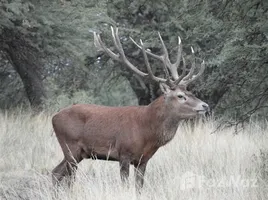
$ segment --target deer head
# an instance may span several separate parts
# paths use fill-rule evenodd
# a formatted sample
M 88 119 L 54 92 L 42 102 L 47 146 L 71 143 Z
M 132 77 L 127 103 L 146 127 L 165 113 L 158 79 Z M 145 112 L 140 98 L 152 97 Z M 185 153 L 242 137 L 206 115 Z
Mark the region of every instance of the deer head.
M 111 27 L 112 36 L 114 45 L 116 49 L 117 53 L 114 52 L 108 48 L 106 46 L 101 39 L 99 34 L 94 33 L 94 43 L 99 51 L 103 51 L 113 59 L 118 61 L 122 63 L 126 66 L 132 71 L 142 77 L 151 79 L 153 81 L 159 83 L 160 88 L 164 95 L 165 103 L 166 108 L 172 112 L 179 113 L 179 117 L 184 118 L 190 118 L 194 117 L 198 114 L 203 114 L 209 111 L 209 106 L 205 103 L 196 97 L 190 92 L 186 89 L 189 84 L 194 81 L 204 73 L 205 66 L 204 60 L 199 66 L 198 72 L 196 74 L 195 71 L 197 70 L 193 48 L 191 46 L 192 54 L 192 60 L 190 69 L 188 70 L 186 66 L 186 62 L 182 54 L 182 46 L 180 37 L 178 37 L 178 48 L 177 52 L 176 61 L 173 63 L 170 61 L 167 49 L 159 32 L 158 34 L 161 44 L 163 51 L 163 55 L 157 55 L 148 50 L 146 50 L 142 40 L 140 40 L 140 45 L 131 38 L 131 40 L 142 52 L 144 59 L 147 71 L 147 73 L 141 71 L 133 64 L 128 60 L 124 52 L 118 33 L 118 28 Z M 165 78 L 155 76 L 152 71 L 149 61 L 147 54 L 148 55 L 162 62 L 163 70 L 165 74 Z M 178 72 L 178 68 L 180 65 L 182 61 L 182 72 L 179 76 Z

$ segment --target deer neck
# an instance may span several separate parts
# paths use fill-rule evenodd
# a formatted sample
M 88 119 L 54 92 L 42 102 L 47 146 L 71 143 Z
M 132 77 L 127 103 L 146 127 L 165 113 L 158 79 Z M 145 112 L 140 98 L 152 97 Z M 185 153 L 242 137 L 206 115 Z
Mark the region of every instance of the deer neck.
M 155 138 L 158 145 L 161 146 L 165 145 L 167 143 L 171 140 L 172 140 L 176 133 L 179 124 L 181 120 L 182 119 L 175 115 L 173 110 L 172 109 L 169 105 L 165 104 L 165 100 L 163 96 L 161 96 L 149 105 L 148 108 L 150 113 L 150 117 L 151 123 L 150 121 L 151 129 L 152 133 Z

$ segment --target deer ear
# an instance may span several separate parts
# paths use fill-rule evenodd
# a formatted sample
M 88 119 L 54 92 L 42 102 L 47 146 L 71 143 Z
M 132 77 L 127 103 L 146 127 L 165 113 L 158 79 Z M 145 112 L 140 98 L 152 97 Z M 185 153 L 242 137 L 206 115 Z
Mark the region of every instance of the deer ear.
M 159 85 L 162 92 L 166 95 L 169 93 L 170 93 L 171 89 L 170 88 L 167 84 L 163 83 L 159 83 L 161 84 Z

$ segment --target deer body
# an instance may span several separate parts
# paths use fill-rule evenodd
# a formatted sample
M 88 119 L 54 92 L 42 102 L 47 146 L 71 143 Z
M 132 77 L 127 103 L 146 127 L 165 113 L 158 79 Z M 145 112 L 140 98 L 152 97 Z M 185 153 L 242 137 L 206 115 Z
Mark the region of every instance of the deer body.
M 170 61 L 167 54 L 167 50 L 159 33 L 159 35 L 165 55 L 159 56 L 145 50 L 141 40 L 141 46 L 133 42 L 142 50 L 148 74 L 141 71 L 128 61 L 124 53 L 118 34 L 118 28 L 115 33 L 112 27 L 112 33 L 115 46 L 119 54 L 117 54 L 108 49 L 101 40 L 99 35 L 94 34 L 96 46 L 107 53 L 113 59 L 124 63 L 134 72 L 143 77 L 148 77 L 160 83 L 160 88 L 164 94 L 147 106 L 136 106 L 114 107 L 80 104 L 74 105 L 59 112 L 53 117 L 52 121 L 54 130 L 63 152 L 64 156 L 63 160 L 53 171 L 53 183 L 58 184 L 64 177 L 71 177 L 75 175 L 75 171 L 79 162 L 86 158 L 119 161 L 121 178 L 124 182 L 128 177 L 130 164 L 134 164 L 135 170 L 136 187 L 139 188 L 143 186 L 145 172 L 147 163 L 159 148 L 169 142 L 174 136 L 181 120 L 193 118 L 208 111 L 210 107 L 205 103 L 197 98 L 190 92 L 186 90 L 187 84 L 194 80 L 204 72 L 204 61 L 201 65 L 199 73 L 194 76 L 195 61 L 192 66 L 188 74 L 186 74 L 186 66 L 185 61 L 181 54 L 180 38 L 178 51 L 177 60 L 173 65 Z M 162 61 L 164 65 L 164 69 L 167 79 L 154 76 L 147 58 L 147 54 Z M 179 66 L 181 58 L 183 63 L 183 72 L 181 76 L 178 75 L 177 67 Z M 71 185 L 71 179 L 68 178 L 68 184 Z M 171 73 L 172 79 L 170 79 L 169 72 Z
M 68 148 L 70 149 L 74 157 L 80 160 L 84 158 L 95 158 L 107 160 L 114 160 L 119 161 L 121 156 L 128 155 L 131 163 L 136 165 L 140 162 L 147 162 L 158 148 L 164 145 L 174 137 L 178 124 L 181 119 L 180 117 L 172 116 L 171 108 L 164 104 L 163 95 L 147 106 L 137 106 L 111 107 L 95 105 L 78 104 L 62 110 L 53 117 L 53 126 L 59 140 L 62 148 L 66 149 L 67 157 L 69 153 Z M 68 141 L 73 141 L 69 145 Z M 72 151 L 72 146 L 74 146 L 74 151 Z
M 147 162 L 159 147 L 165 144 L 172 139 L 176 131 L 179 118 L 173 122 L 170 121 L 166 118 L 168 109 L 163 106 L 164 97 L 161 97 L 147 106 L 105 107 L 107 106 L 89 105 L 78 104 L 63 110 L 53 117 L 53 126 L 61 144 L 62 148 L 66 149 L 66 157 L 70 153 L 68 149 L 72 152 L 72 156 L 80 160 L 84 158 L 93 158 L 119 161 L 121 157 L 128 157 L 130 163 L 136 165 L 142 162 Z M 169 123 L 175 123 L 170 126 Z M 71 141 L 70 145 L 68 141 Z

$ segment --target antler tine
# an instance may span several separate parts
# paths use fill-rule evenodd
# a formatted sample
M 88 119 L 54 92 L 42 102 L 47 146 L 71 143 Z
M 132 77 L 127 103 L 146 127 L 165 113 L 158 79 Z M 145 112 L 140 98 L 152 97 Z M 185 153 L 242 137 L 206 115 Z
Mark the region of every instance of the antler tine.
M 194 51 L 192 47 L 191 46 L 192 56 L 193 60 L 192 65 L 190 69 L 190 72 L 184 77 L 184 81 L 187 81 L 187 79 L 191 79 L 192 75 L 193 76 L 195 68 L 196 68 L 195 60 Z
M 173 64 L 171 64 L 171 69 L 170 69 L 172 74 L 174 74 L 174 78 L 177 83 L 179 81 L 177 81 L 178 79 L 181 80 L 182 74 L 180 77 L 178 74 L 178 66 L 180 65 L 182 54 L 182 49 L 181 40 L 179 36 L 178 37 L 178 46 L 177 55 L 176 62 Z M 183 71 L 184 73 L 184 69 L 183 67 Z
M 105 45 L 102 41 L 99 34 L 96 34 L 94 31 L 94 43 L 97 48 L 99 48 L 98 50 L 106 52 L 108 55 L 109 56 L 113 59 L 123 63 L 131 70 L 137 74 L 143 77 L 146 77 L 148 74 L 141 71 L 136 67 L 128 61 L 125 55 L 120 41 L 118 35 L 118 31 L 117 29 L 115 34 L 114 31 L 113 27 L 111 27 L 113 39 L 113 41 L 117 51 L 118 51 L 119 55 L 115 53 L 105 46 Z
M 169 58 L 167 49 L 163 40 L 160 33 L 158 31 L 159 38 L 161 42 L 162 47 L 164 52 L 163 57 L 165 58 L 164 61 L 166 63 L 164 63 L 169 69 L 172 76 L 174 80 L 177 80 L 179 77 L 177 70 L 177 66 L 176 65 L 177 61 L 175 64 L 172 64 Z M 180 44 L 180 40 L 179 38 L 179 42 Z M 179 46 L 180 48 L 180 45 Z
M 149 75 L 151 79 L 155 80 L 155 76 L 154 76 L 151 68 L 149 62 L 147 55 L 145 51 L 145 49 L 142 41 L 140 38 L 140 40 L 142 51 L 144 58 L 146 67 Z
M 170 82 L 171 82 L 170 77 L 166 64 L 165 59 L 167 59 L 163 56 L 161 56 L 154 54 L 147 50 L 146 51 L 142 42 L 140 46 L 134 39 L 130 37 L 130 40 L 140 49 L 147 54 L 163 62 L 164 65 L 163 66 L 164 70 L 167 80 L 165 81 Z M 147 58 L 147 55 L 143 56 L 145 57 L 146 56 Z
M 181 60 L 182 54 L 182 46 L 181 39 L 178 35 L 178 45 L 177 58 L 175 63 L 174 64 L 176 67 L 177 69 L 179 65 Z
M 113 42 L 116 48 L 120 55 L 123 55 L 121 54 L 125 55 L 124 54 L 122 47 L 121 49 L 122 46 L 119 44 L 121 44 L 117 34 L 118 34 L 118 28 L 116 28 L 116 32 L 115 34 L 114 29 L 111 25 L 111 29 Z
M 179 45 L 178 55 L 178 57 L 176 63 L 172 64 L 171 63 L 169 59 L 168 52 L 166 47 L 164 43 L 160 33 L 158 31 L 158 33 L 161 43 L 164 53 L 164 54 L 160 56 L 152 53 L 149 51 L 145 50 L 146 53 L 151 56 L 163 62 L 164 66 L 164 70 L 166 74 L 167 69 L 166 71 L 167 66 L 169 70 L 173 79 L 176 80 L 179 78 L 178 71 L 177 73 L 177 68 L 180 63 L 180 57 L 179 55 L 181 55 L 181 45 Z M 131 41 L 140 49 L 142 49 L 142 47 L 130 37 Z M 179 39 L 179 44 L 181 43 L 180 37 Z M 166 76 L 169 77 L 170 75 Z
M 106 47 L 105 46 L 100 37 L 100 35 L 95 32 L 94 33 L 94 44 L 98 49 L 98 51 L 103 51 L 108 54 L 111 58 L 115 60 L 120 61 L 119 56 L 120 55 L 116 54 L 108 48 Z
M 177 80 L 175 79 L 179 78 L 178 73 L 176 76 L 177 71 L 172 70 L 172 67 L 169 67 L 173 64 L 171 64 L 169 59 L 167 50 L 163 41 L 161 37 L 160 33 L 158 33 L 160 38 L 161 42 L 164 52 L 164 54 L 160 56 L 152 53 L 150 51 L 146 50 L 145 51 L 147 54 L 161 61 L 164 65 L 163 64 L 164 71 L 166 75 L 167 79 L 168 77 L 168 82 L 171 82 L 169 72 L 167 68 L 168 67 L 174 80 Z M 140 49 L 142 50 L 142 46 L 139 45 L 134 39 L 130 37 L 131 41 Z
M 191 82 L 195 81 L 196 79 L 202 75 L 205 69 L 205 61 L 203 60 L 201 64 L 200 69 L 198 73 L 198 74 L 192 76 L 192 78 L 188 80 L 183 81 L 185 85 L 187 85 Z
M 151 69 L 149 63 L 148 58 L 144 57 L 146 61 L 146 65 L 149 74 L 145 73 L 141 71 L 128 60 L 125 55 L 118 33 L 118 28 L 114 29 L 115 28 L 111 27 L 112 36 L 114 45 L 115 47 L 118 52 L 118 54 L 115 53 L 108 48 L 106 46 L 102 41 L 100 35 L 95 32 L 94 33 L 94 43 L 96 47 L 97 47 L 99 51 L 103 51 L 106 53 L 113 59 L 123 63 L 126 64 L 127 67 L 135 73 L 141 76 L 141 77 L 145 77 L 149 75 L 154 81 L 161 82 L 167 82 L 167 79 L 161 78 L 154 76 L 151 70 L 148 70 L 149 69 Z
M 158 55 L 154 54 L 147 50 L 145 50 L 146 53 L 151 56 L 162 61 L 163 63 L 163 57 Z M 142 50 L 142 48 L 133 38 L 129 37 L 132 42 L 140 49 Z
M 125 56 L 123 48 L 121 43 L 120 40 L 118 33 L 118 29 L 116 26 L 115 31 L 114 33 L 114 29 L 111 25 L 111 29 L 113 38 L 114 44 L 116 47 L 116 49 L 120 52 L 120 56 L 121 54 L 124 59 L 125 57 Z
M 145 50 L 131 38 L 130 38 L 133 43 L 140 49 L 143 49 L 143 51 L 147 54 L 153 57 L 162 61 L 164 65 L 164 69 L 167 76 L 167 71 L 167 66 L 174 80 L 174 82 L 169 79 L 166 81 L 172 84 L 170 85 L 177 85 L 181 84 L 186 85 L 195 80 L 204 72 L 205 66 L 204 61 L 202 62 L 200 70 L 198 74 L 194 76 L 194 72 L 196 67 L 194 52 L 193 48 L 191 47 L 192 54 L 193 60 L 191 66 L 190 71 L 187 75 L 186 63 L 184 58 L 182 55 L 182 50 L 181 39 L 182 38 L 178 37 L 178 50 L 176 62 L 172 64 L 169 59 L 167 49 L 159 32 L 158 34 L 163 48 L 164 54 L 160 56 L 154 54 L 149 51 Z M 183 70 L 181 75 L 179 77 L 177 69 L 180 64 L 182 58 L 183 64 Z
M 158 35 L 162 46 L 164 53 L 164 57 L 165 55 L 168 59 L 168 52 L 164 42 L 163 41 L 162 37 L 161 36 L 160 32 L 158 32 Z
M 182 57 L 183 66 L 183 70 L 181 75 L 179 77 L 174 83 L 176 85 L 178 85 L 183 79 L 187 74 L 186 73 L 186 63 L 184 57 Z

